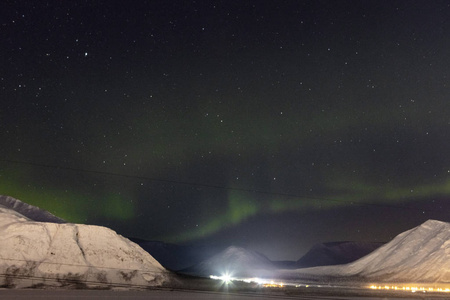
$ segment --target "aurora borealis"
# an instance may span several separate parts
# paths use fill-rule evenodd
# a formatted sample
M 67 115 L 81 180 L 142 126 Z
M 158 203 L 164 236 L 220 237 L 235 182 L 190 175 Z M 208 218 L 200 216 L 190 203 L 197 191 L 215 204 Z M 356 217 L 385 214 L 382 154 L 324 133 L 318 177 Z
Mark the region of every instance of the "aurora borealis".
M 447 101 L 450 94 L 450 7 L 446 1 L 139 1 L 130 3 L 119 1 L 8 1 L 2 3 L 0 96 L 2 103 L 0 114 L 0 194 L 9 195 L 47 210 L 69 221 L 109 226 L 120 234 L 175 243 L 216 242 L 247 246 L 274 259 L 297 259 L 316 242 L 350 240 L 387 241 L 399 233 L 432 218 L 449 222 L 450 170 L 450 106 Z

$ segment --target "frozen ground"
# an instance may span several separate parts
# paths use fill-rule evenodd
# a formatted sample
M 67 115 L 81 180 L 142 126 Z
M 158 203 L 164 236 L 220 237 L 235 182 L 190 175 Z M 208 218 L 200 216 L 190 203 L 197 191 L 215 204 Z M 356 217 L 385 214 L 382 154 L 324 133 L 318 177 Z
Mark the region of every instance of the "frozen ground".
M 104 299 L 174 299 L 178 300 L 187 299 L 199 300 L 208 299 L 246 300 L 255 299 L 261 300 L 278 299 L 299 299 L 322 300 L 381 300 L 400 299 L 404 300 L 413 299 L 424 299 L 423 295 L 405 296 L 379 295 L 365 296 L 339 295 L 335 296 L 328 294 L 324 295 L 318 294 L 292 295 L 268 293 L 270 294 L 242 293 L 206 292 L 195 291 L 169 290 L 135 291 L 108 291 L 86 290 L 6 290 L 0 290 L 0 299 L 4 299 L 29 300 L 30 298 L 35 299 L 81 299 L 85 300 Z M 427 296 L 426 299 L 447 299 L 444 297 L 431 297 Z

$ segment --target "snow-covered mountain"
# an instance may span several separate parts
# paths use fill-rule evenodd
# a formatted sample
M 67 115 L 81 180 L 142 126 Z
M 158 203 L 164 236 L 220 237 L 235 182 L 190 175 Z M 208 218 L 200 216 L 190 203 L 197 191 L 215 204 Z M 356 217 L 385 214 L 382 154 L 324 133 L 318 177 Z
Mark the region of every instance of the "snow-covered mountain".
M 429 220 L 419 226 L 398 235 L 393 240 L 366 256 L 352 263 L 344 265 L 320 267 L 292 270 L 288 270 L 280 271 L 279 276 L 285 278 L 311 278 L 311 276 L 322 277 L 350 277 L 367 279 L 386 282 L 411 282 L 434 283 L 446 283 L 450 282 L 450 223 L 433 220 Z
M 207 277 L 211 275 L 220 276 L 227 274 L 231 276 L 239 278 L 252 277 L 270 277 L 276 268 L 272 262 L 266 257 L 260 253 L 239 247 L 231 246 L 221 252 L 198 264 L 181 271 L 181 273 L 199 276 Z
M 134 243 L 105 227 L 78 224 L 62 223 L 38 222 L 10 208 L 20 207 L 19 211 L 26 211 L 30 217 L 41 216 L 44 211 L 8 198 L 8 203 L 14 204 L 8 208 L 4 203 L 0 207 L 0 286 L 7 287 L 25 287 L 45 285 L 56 286 L 66 286 L 77 285 L 86 287 L 95 286 L 109 286 L 126 285 L 146 287 L 160 285 L 169 279 L 169 273 L 148 253 Z
M 346 264 L 357 260 L 370 253 L 384 244 L 385 243 L 369 242 L 357 242 L 345 241 L 343 242 L 332 242 L 316 244 L 303 256 L 296 262 L 297 268 L 303 268 L 319 266 L 326 266 L 342 264 Z

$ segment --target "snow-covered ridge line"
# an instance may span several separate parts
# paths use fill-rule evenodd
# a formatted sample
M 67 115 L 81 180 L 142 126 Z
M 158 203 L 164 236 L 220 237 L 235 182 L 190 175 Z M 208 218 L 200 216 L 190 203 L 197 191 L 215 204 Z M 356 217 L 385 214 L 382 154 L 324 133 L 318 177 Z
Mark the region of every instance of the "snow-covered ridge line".
M 35 206 L 30 205 L 12 197 L 3 195 L 0 195 L 0 207 L 4 207 L 13 210 L 30 219 L 34 221 L 41 222 L 62 223 L 66 223 L 66 221 L 56 216 L 45 210 L 39 208 Z

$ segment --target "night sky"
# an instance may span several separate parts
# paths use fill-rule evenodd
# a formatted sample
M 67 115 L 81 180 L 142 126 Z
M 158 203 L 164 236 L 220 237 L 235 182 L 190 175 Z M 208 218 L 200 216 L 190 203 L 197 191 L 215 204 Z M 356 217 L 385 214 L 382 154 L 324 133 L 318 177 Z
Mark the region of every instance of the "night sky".
M 0 5 L 0 141 L 0 192 L 45 209 L 71 222 L 108 226 L 123 235 L 176 243 L 218 243 L 240 245 L 263 253 L 271 259 L 297 259 L 315 243 L 335 241 L 388 241 L 398 234 L 429 219 L 450 221 L 450 7 L 449 1 L 165 1 L 31 1 L 3 1 Z

